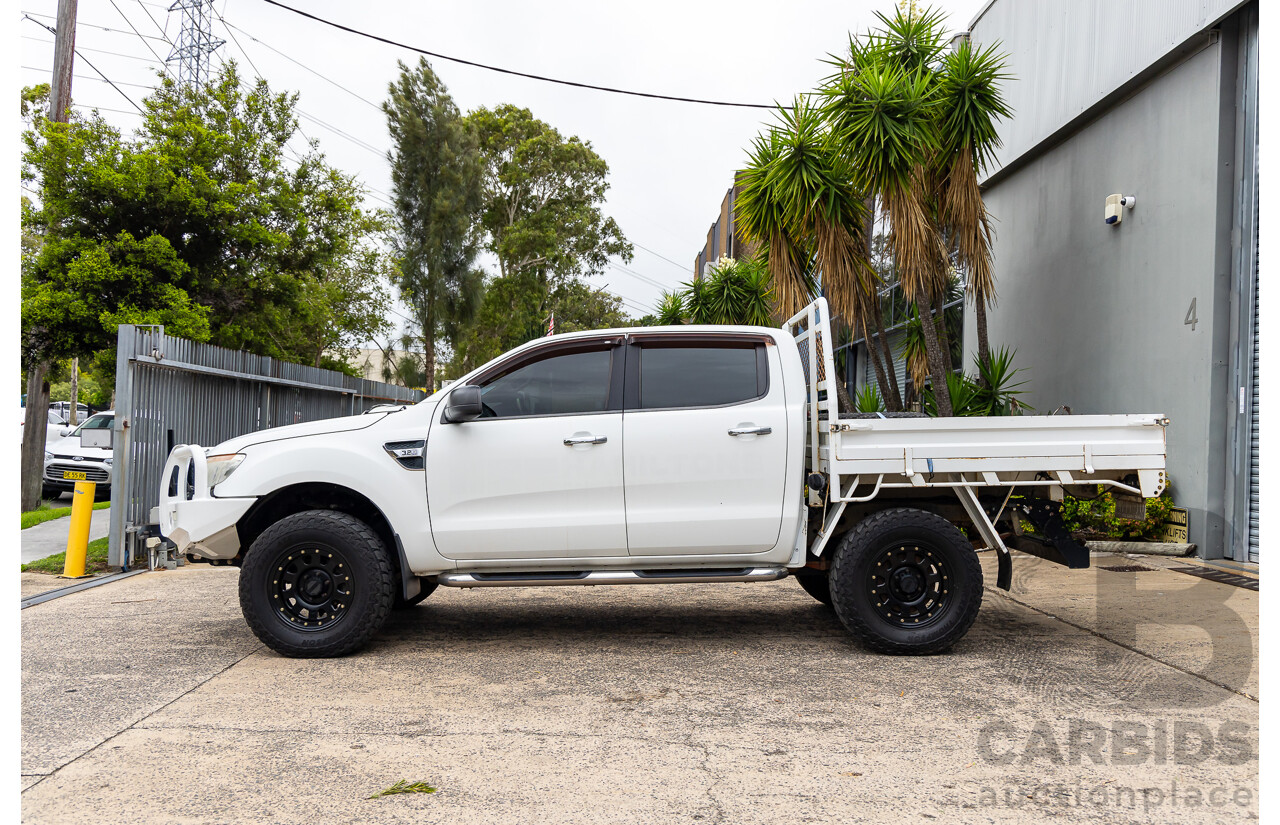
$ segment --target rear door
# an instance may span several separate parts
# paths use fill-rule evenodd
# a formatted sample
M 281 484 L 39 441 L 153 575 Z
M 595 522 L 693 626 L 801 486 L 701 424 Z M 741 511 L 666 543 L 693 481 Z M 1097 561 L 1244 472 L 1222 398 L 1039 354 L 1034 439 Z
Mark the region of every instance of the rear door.
M 629 345 L 624 419 L 626 512 L 630 554 L 639 556 L 762 553 L 777 545 L 782 518 L 787 446 L 787 417 L 781 380 L 771 380 L 781 367 L 776 346 L 764 335 L 683 333 L 634 336 Z
M 480 419 L 458 423 L 433 422 L 426 445 L 428 504 L 433 538 L 442 556 L 462 560 L 557 558 L 628 555 L 623 491 L 621 394 L 623 349 L 621 338 L 554 342 L 517 356 L 480 377 L 485 412 Z

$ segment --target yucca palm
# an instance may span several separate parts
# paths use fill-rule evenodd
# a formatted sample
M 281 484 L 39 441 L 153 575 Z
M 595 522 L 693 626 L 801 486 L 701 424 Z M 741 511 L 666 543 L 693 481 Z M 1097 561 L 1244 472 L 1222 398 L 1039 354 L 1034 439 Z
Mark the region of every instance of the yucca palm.
M 725 324 L 770 325 L 772 318 L 773 289 L 766 264 L 758 255 L 739 260 L 725 258 L 715 264 L 706 277 L 702 279 L 702 305 L 706 314 L 702 317 L 694 316 L 693 323 Z
M 863 187 L 878 195 L 891 224 L 890 241 L 904 297 L 922 309 L 921 316 L 926 317 L 945 292 L 946 249 L 931 213 L 928 167 L 937 150 L 935 77 L 929 63 L 941 48 L 940 18 L 930 12 L 920 16 L 918 25 L 900 13 L 893 19 L 880 16 L 887 29 L 867 36 L 865 44 L 852 39 L 848 59 L 837 60 L 838 71 L 824 84 L 825 111 Z M 938 404 L 943 415 L 951 415 L 941 343 L 936 325 L 925 322 L 922 327 Z
M 809 269 L 810 252 L 805 247 L 803 239 L 796 236 L 786 220 L 785 210 L 768 180 L 770 166 L 780 151 L 780 142 L 775 129 L 754 138 L 746 167 L 739 173 L 738 180 L 741 187 L 735 202 L 735 220 L 743 235 L 760 250 L 773 282 L 776 320 L 785 320 L 805 306 L 817 290 Z
M 683 324 L 686 312 L 683 295 L 678 292 L 667 292 L 663 291 L 657 307 L 657 324 L 666 326 Z
M 939 128 L 940 142 L 937 163 L 942 179 L 940 198 L 942 220 L 955 247 L 959 263 L 968 273 L 967 295 L 974 304 L 979 363 L 988 364 L 990 359 L 986 311 L 993 305 L 996 297 L 991 254 L 992 228 L 982 197 L 977 179 L 1000 144 L 995 119 L 1010 117 L 1011 113 L 1000 92 L 999 84 L 1010 76 L 1003 72 L 1004 56 L 996 53 L 997 45 L 979 51 L 966 39 L 944 58 L 939 76 Z
M 826 124 L 822 111 L 800 96 L 790 111 L 780 111 L 781 124 L 773 136 L 778 146 L 765 178 L 782 207 L 784 218 L 793 235 L 806 238 L 815 255 L 815 261 L 821 274 L 820 292 L 827 298 L 834 316 L 839 316 L 853 329 L 860 329 L 866 338 L 882 395 L 895 411 L 901 408 L 900 394 L 890 360 L 888 372 L 873 343 L 871 319 L 881 317 L 878 298 L 879 276 L 870 263 L 868 240 L 866 236 L 866 208 L 860 191 L 855 188 L 853 171 Z

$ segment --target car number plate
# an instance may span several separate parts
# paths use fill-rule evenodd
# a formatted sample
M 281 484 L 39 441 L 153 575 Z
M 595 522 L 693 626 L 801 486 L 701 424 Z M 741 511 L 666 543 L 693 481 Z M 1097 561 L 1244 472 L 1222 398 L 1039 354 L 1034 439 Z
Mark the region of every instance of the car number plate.
M 63 476 L 63 480 L 78 480 L 82 481 L 87 480 L 86 472 L 64 471 Z

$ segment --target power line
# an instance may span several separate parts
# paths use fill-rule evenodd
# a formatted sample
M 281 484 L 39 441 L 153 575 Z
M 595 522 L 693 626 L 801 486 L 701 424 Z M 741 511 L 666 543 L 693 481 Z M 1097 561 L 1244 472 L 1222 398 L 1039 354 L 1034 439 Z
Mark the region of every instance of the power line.
M 172 46 L 171 42 L 167 36 L 167 32 L 165 28 L 160 26 L 154 17 L 146 7 L 153 4 L 143 2 L 143 0 L 137 0 L 138 4 L 142 7 L 144 12 L 161 33 L 161 36 Z M 158 8 L 165 8 L 161 6 L 155 6 Z M 168 11 L 166 7 L 166 13 Z
M 428 56 L 464 65 L 519 77 L 573 87 L 646 98 L 717 106 L 764 109 L 792 109 L 793 107 L 776 104 L 762 104 L 731 102 L 675 96 L 628 90 L 548 77 L 485 64 L 430 51 L 349 27 L 292 7 L 275 0 L 263 0 L 270 4 L 331 27 L 366 38 Z
M 382 111 L 381 106 L 371 101 L 298 60 L 273 47 L 240 27 L 231 24 L 220 17 L 221 22 L 229 28 L 233 28 L 246 35 L 250 39 L 340 89 L 377 110 Z
M 668 290 L 673 286 L 668 284 L 664 284 L 654 279 L 632 271 L 608 261 L 608 265 L 616 270 L 650 286 L 664 290 Z
M 633 245 L 667 262 L 672 264 L 687 273 L 690 268 L 686 265 L 680 264 L 660 254 L 653 250 L 638 243 L 639 242 L 632 241 Z
M 155 57 L 158 61 L 164 62 L 157 52 L 151 46 L 148 40 L 153 39 L 142 35 L 136 28 L 116 3 L 115 0 L 108 0 L 129 26 L 138 36 Z M 165 64 L 165 72 L 168 73 L 168 66 Z
M 94 106 L 86 104 L 72 104 L 72 108 L 95 111 L 105 111 L 132 116 L 139 117 L 146 116 L 142 113 L 133 111 L 117 109 L 109 107 L 99 106 Z
M 385 152 L 362 140 L 298 108 L 298 113 L 303 117 L 336 134 L 347 139 L 354 144 L 380 157 L 385 159 Z
M 126 36 L 130 35 L 130 32 L 101 25 L 77 21 L 77 28 L 85 27 L 99 29 L 111 33 L 121 34 Z M 56 16 L 34 12 L 28 12 L 24 10 L 21 12 L 25 15 L 31 15 L 37 17 L 42 17 L 56 20 Z M 139 35 L 137 36 L 155 40 L 161 39 L 153 36 Z
M 120 81 L 118 85 L 154 90 L 154 86 L 143 84 L 131 83 Z M 111 82 L 98 78 L 74 73 L 73 77 L 77 79 L 87 80 L 97 82 Z M 19 68 L 45 73 L 51 73 L 53 69 L 29 66 L 22 66 Z
M 157 62 L 148 58 L 105 50 L 86 47 L 77 47 L 77 52 L 82 51 L 121 57 L 153 64 Z M 22 38 L 36 42 L 48 44 L 53 44 L 54 41 L 24 35 Z M 159 65 L 163 66 L 163 62 Z
M 137 109 L 139 113 L 143 113 L 143 109 L 121 89 L 77 50 L 75 50 L 75 54 L 83 60 L 84 62 L 107 82 Z M 52 28 L 30 16 L 24 13 L 25 19 L 29 20 L 45 29 L 56 36 L 56 29 Z

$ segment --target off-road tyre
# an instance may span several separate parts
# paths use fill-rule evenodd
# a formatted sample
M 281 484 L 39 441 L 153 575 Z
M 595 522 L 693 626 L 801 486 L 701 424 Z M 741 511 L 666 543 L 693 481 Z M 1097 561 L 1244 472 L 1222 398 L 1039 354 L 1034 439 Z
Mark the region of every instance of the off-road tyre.
M 328 510 L 310 510 L 288 516 L 268 527 L 253 543 L 245 557 L 239 580 L 239 594 L 242 610 L 254 635 L 279 654 L 294 658 L 319 658 L 344 656 L 362 647 L 385 624 L 395 596 L 395 577 L 388 549 L 372 528 L 349 514 Z
M 944 652 L 962 638 L 974 622 L 982 601 L 983 575 L 974 549 L 958 528 L 938 515 L 911 508 L 885 510 L 867 517 L 841 537 L 835 549 L 829 579 L 834 609 L 844 626 L 867 647 L 879 653 L 924 655 Z
M 797 572 L 793 574 L 798 583 L 809 595 L 829 608 L 833 606 L 829 580 L 826 571 L 815 571 L 809 572 Z

